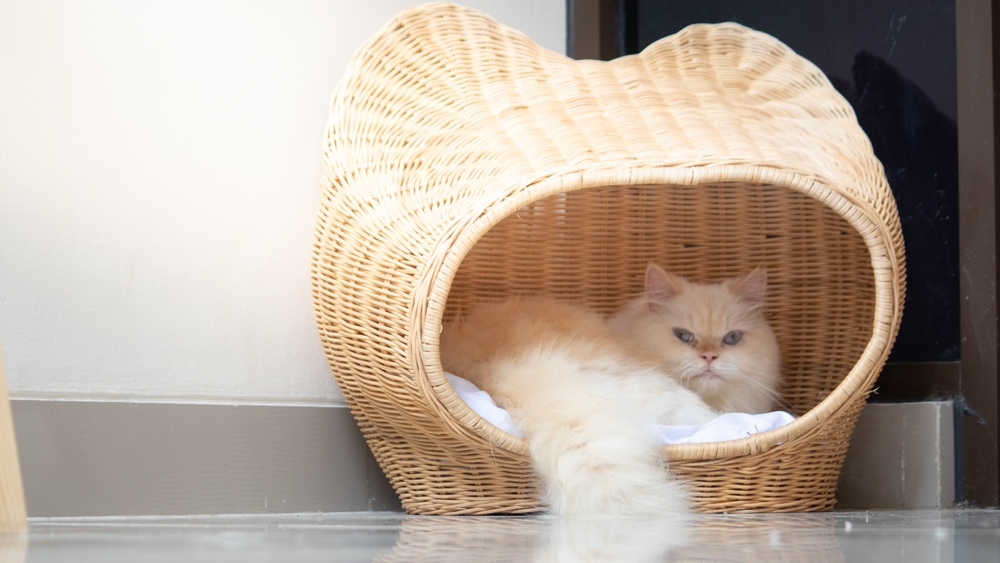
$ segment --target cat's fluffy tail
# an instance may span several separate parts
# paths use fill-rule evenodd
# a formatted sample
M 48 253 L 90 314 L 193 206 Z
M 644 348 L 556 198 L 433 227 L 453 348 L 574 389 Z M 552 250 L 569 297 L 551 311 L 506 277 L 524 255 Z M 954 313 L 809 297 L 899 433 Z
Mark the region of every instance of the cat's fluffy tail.
M 630 398 L 622 395 L 616 372 L 621 368 L 610 361 L 607 366 L 575 360 L 572 354 L 556 349 L 540 349 L 516 359 L 503 362 L 505 394 L 514 405 L 510 410 L 517 425 L 525 433 L 535 468 L 542 478 L 546 500 L 554 513 L 567 516 L 642 516 L 687 513 L 687 496 L 682 484 L 669 479 L 665 465 L 659 455 L 659 446 L 649 426 L 654 421 L 649 413 L 642 413 Z

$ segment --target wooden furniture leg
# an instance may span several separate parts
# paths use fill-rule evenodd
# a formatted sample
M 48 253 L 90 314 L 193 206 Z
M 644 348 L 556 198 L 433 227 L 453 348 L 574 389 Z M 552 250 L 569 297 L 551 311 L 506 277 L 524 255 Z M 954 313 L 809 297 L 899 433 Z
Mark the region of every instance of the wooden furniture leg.
M 6 381 L 3 368 L 2 353 L 0 353 L 0 534 L 9 533 L 19 533 L 27 530 L 26 507 L 11 410 Z

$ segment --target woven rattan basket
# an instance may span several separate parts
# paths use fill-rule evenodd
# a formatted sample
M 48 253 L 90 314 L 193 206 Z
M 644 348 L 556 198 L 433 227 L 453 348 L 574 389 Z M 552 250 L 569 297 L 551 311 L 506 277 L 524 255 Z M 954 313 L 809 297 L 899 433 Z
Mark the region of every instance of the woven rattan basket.
M 855 420 L 888 353 L 900 320 L 904 283 L 902 242 L 896 209 L 882 169 L 847 103 L 817 68 L 771 37 L 735 24 L 695 25 L 653 44 L 642 53 L 608 62 L 569 60 L 478 12 L 446 4 L 430 4 L 401 12 L 359 50 L 334 96 L 326 140 L 325 177 L 314 250 L 313 288 L 318 327 L 332 370 L 375 456 L 409 512 L 428 514 L 522 513 L 540 510 L 524 441 L 485 422 L 456 395 L 443 374 L 438 351 L 441 324 L 477 303 L 516 294 L 551 294 L 610 313 L 642 288 L 644 270 L 649 260 L 695 280 L 714 280 L 764 266 L 769 274 L 767 313 L 782 348 L 786 406 L 801 417 L 785 428 L 728 442 L 663 447 L 672 473 L 688 482 L 695 503 L 703 511 L 822 511 L 833 507 L 837 477 Z

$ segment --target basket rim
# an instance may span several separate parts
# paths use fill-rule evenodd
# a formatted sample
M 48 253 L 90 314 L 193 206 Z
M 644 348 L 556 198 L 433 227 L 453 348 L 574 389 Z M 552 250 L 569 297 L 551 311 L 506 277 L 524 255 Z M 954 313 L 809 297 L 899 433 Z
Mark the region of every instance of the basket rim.
M 789 424 L 777 429 L 723 442 L 663 445 L 662 450 L 668 460 L 706 460 L 743 456 L 762 452 L 808 433 L 839 412 L 853 398 L 867 394 L 889 353 L 902 310 L 903 256 L 893 246 L 890 230 L 870 202 L 829 186 L 822 178 L 808 172 L 759 164 L 722 164 L 684 167 L 635 162 L 628 166 L 612 166 L 602 169 L 583 169 L 540 178 L 516 189 L 492 191 L 499 196 L 483 200 L 479 214 L 471 214 L 450 228 L 451 235 L 440 240 L 421 273 L 412 296 L 410 336 L 412 349 L 420 352 L 411 356 L 411 368 L 424 399 L 436 409 L 448 426 L 472 438 L 485 441 L 490 448 L 500 447 L 514 455 L 528 457 L 527 440 L 503 431 L 483 419 L 464 402 L 446 379 L 440 358 L 439 345 L 445 307 L 452 283 L 459 267 L 476 242 L 498 223 L 524 206 L 555 194 L 597 187 L 654 185 L 671 186 L 694 186 L 725 183 L 737 183 L 781 186 L 809 196 L 830 208 L 851 225 L 863 238 L 871 258 L 875 289 L 875 301 L 872 336 L 854 366 L 841 382 L 824 400 Z

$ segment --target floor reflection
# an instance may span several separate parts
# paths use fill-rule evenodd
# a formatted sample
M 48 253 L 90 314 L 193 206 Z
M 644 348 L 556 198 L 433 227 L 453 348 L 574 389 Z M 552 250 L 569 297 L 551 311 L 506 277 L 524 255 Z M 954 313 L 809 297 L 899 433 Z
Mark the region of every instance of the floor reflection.
M 667 555 L 687 541 L 691 522 L 680 518 L 670 518 L 639 520 L 628 519 L 560 520 L 551 523 L 544 544 L 535 551 L 534 562 L 579 562 L 604 561 L 618 563 L 663 561 Z
M 669 561 L 768 562 L 778 562 L 844 563 L 845 559 L 836 537 L 836 518 L 827 514 L 765 514 L 741 515 L 702 517 L 693 528 L 690 543 L 675 552 Z
M 671 561 L 795 562 L 808 560 L 817 563 L 845 561 L 836 538 L 836 521 L 832 515 L 764 515 L 696 517 L 689 520 L 674 518 L 632 519 L 559 519 L 544 517 L 505 518 L 487 517 L 414 517 L 402 521 L 397 546 L 390 552 L 375 558 L 381 563 L 435 561 L 493 562 L 520 561 L 575 563 L 593 562 L 632 563 Z
M 976 510 L 841 512 L 818 514 L 699 515 L 687 520 L 673 518 L 586 520 L 559 519 L 543 516 L 515 517 L 448 517 L 408 516 L 396 513 L 360 513 L 154 518 L 64 519 L 32 522 L 27 539 L 0 536 L 0 563 L 78 563 L 116 561 L 173 562 L 178 561 L 311 563 L 428 562 L 630 562 L 809 562 L 940 563 L 997 561 L 1000 550 L 1000 512 Z
M 373 561 L 553 562 L 568 563 L 599 562 L 708 562 L 731 563 L 829 562 L 922 563 L 996 561 L 1000 552 L 1000 511 L 946 510 L 942 511 L 884 511 L 795 514 L 701 515 L 688 520 L 670 519 L 563 520 L 547 517 L 404 517 L 399 524 L 399 534 L 395 547 L 378 555 Z
M 27 537 L 19 535 L 4 535 L 0 534 L 0 563 L 24 563 L 27 551 Z

